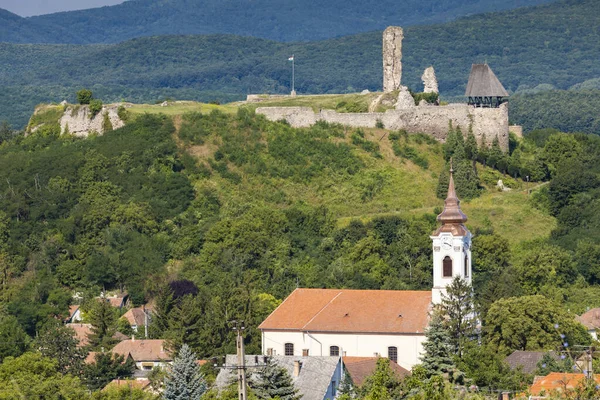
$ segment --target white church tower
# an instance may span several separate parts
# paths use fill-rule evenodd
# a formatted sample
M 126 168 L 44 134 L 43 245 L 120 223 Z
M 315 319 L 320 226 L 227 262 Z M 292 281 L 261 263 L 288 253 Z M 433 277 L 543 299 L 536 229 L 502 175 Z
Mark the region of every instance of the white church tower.
M 454 170 L 451 165 L 449 184 L 447 197 L 444 202 L 444 210 L 436 219 L 443 224 L 431 236 L 433 243 L 433 277 L 432 304 L 440 304 L 443 296 L 446 292 L 446 288 L 455 277 L 460 277 L 470 285 L 472 277 L 471 264 L 471 240 L 472 236 L 464 224 L 467 220 L 466 215 L 460 210 L 460 202 L 456 194 L 453 177 Z

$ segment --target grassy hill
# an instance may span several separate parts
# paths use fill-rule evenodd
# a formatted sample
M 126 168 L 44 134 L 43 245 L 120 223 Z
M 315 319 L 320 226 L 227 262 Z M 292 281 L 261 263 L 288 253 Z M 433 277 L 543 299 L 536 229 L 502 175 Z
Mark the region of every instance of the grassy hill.
M 261 39 L 228 35 L 186 36 L 163 36 L 137 39 L 114 45 L 30 45 L 0 44 L 0 63 L 3 67 L 0 83 L 3 95 L 0 99 L 0 120 L 6 119 L 16 126 L 23 126 L 36 103 L 67 100 L 74 101 L 74 93 L 83 86 L 93 89 L 97 97 L 109 102 L 125 100 L 148 103 L 168 98 L 225 102 L 243 99 L 247 93 L 286 93 L 290 85 L 290 66 L 287 59 L 291 53 L 296 55 L 296 87 L 299 93 L 348 93 L 368 89 L 375 92 L 381 88 L 381 32 L 372 32 L 322 41 L 305 43 L 282 43 Z M 442 96 L 461 96 L 464 92 L 471 63 L 488 61 L 505 87 L 513 92 L 524 91 L 542 84 L 550 84 L 557 89 L 565 89 L 600 76 L 596 55 L 600 52 L 598 30 L 600 24 L 594 0 L 566 0 L 543 6 L 467 17 L 447 24 L 409 27 L 405 30 L 403 82 L 418 92 L 421 86 L 420 77 L 424 69 L 430 65 L 435 67 Z M 524 123 L 529 105 L 521 107 L 517 101 L 514 123 Z M 594 131 L 593 122 L 561 127 L 566 130 Z M 563 101 L 553 105 L 553 115 L 562 116 Z
M 472 14 L 546 3 L 551 0 L 448 0 L 441 2 L 433 0 L 407 0 L 399 3 L 387 0 L 367 4 L 356 0 L 333 0 L 326 2 L 311 0 L 258 0 L 250 4 L 241 0 L 171 0 L 167 1 L 131 0 L 115 6 L 51 14 L 28 18 L 19 18 L 13 14 L 5 17 L 0 12 L 0 22 L 10 21 L 0 25 L 0 41 L 19 43 L 114 43 L 138 37 L 179 34 L 233 34 L 258 37 L 284 41 L 300 41 L 324 39 L 338 36 L 383 29 L 388 25 L 410 25 L 445 22 L 458 17 Z
M 82 139 L 55 134 L 59 106 L 39 108 L 31 123 L 46 125 L 28 136 L 19 136 L 0 144 L 0 253 L 6 278 L 0 286 L 0 301 L 29 335 L 65 312 L 74 290 L 89 299 L 100 291 L 126 289 L 136 305 L 152 299 L 161 307 L 170 302 L 166 290 L 191 290 L 188 299 L 172 307 L 188 316 L 182 324 L 191 328 L 182 334 L 180 319 L 153 335 L 189 342 L 201 356 L 230 353 L 235 340 L 226 320 L 242 317 L 247 323 L 248 351 L 259 351 L 260 335 L 255 326 L 296 286 L 371 289 L 429 289 L 432 283 L 431 235 L 443 203 L 436 195 L 450 149 L 425 135 L 410 135 L 378 129 L 351 129 L 323 123 L 297 130 L 282 122 L 270 122 L 240 104 L 219 105 L 184 102 L 164 106 L 140 104 L 127 108 L 125 128 Z M 473 257 L 477 300 L 485 311 L 497 299 L 528 294 L 542 294 L 579 312 L 600 303 L 597 255 L 600 251 L 598 214 L 600 138 L 593 135 L 572 135 L 537 132 L 519 143 L 507 163 L 518 158 L 545 172 L 550 181 L 531 186 L 478 163 L 478 175 L 485 188 L 479 197 L 461 203 L 474 234 Z M 319 97 L 318 101 L 334 103 L 351 97 Z M 511 191 L 497 191 L 496 180 L 503 179 Z M 317 100 L 304 98 L 308 105 L 317 106 Z

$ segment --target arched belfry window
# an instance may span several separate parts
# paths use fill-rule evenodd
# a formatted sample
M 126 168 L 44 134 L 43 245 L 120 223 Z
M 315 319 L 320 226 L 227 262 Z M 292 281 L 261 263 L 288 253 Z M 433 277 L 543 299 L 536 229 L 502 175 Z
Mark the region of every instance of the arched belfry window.
M 446 256 L 443 260 L 443 276 L 444 278 L 451 277 L 453 276 L 452 265 L 452 258 L 448 256 Z
M 469 256 L 465 255 L 464 262 L 464 274 L 465 278 L 469 277 L 468 259 L 468 257 Z

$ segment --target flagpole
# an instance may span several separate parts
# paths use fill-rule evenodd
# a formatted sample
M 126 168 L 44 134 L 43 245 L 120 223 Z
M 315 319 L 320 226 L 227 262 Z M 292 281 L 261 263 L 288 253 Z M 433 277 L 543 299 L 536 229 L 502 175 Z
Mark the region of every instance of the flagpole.
M 292 93 L 295 93 L 295 57 L 293 54 L 292 59 Z

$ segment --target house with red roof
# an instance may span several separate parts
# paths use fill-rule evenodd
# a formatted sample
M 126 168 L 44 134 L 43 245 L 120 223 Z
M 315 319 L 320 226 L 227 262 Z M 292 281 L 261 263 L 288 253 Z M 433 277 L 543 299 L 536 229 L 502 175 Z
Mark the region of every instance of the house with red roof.
M 129 340 L 125 340 L 117 344 L 111 351 L 115 354 L 122 355 L 126 358 L 131 357 L 135 364 L 136 370 L 140 372 L 135 375 L 140 376 L 150 372 L 155 367 L 159 367 L 163 368 L 172 363 L 173 359 L 170 352 L 165 349 L 165 341 L 157 339 L 148 339 L 140 340 L 133 338 Z
M 528 393 L 521 394 L 516 397 L 518 399 L 537 400 L 562 398 L 568 394 L 572 394 L 579 387 L 585 384 L 585 380 L 590 378 L 581 373 L 570 373 L 554 372 L 544 376 L 535 378 L 534 382 L 529 389 Z M 594 376 L 593 379 L 596 385 L 600 385 L 600 376 Z
M 386 357 L 409 371 L 418 362 L 423 350 L 423 344 L 432 306 L 441 302 L 447 287 L 456 276 L 471 284 L 471 234 L 464 224 L 468 219 L 460 208 L 460 201 L 455 193 L 452 168 L 450 174 L 448 192 L 443 211 L 437 218 L 441 225 L 431 236 L 433 255 L 433 288 L 429 291 L 358 290 L 340 289 L 311 289 L 297 288 L 258 327 L 262 333 L 262 352 L 266 355 L 305 356 Z

